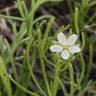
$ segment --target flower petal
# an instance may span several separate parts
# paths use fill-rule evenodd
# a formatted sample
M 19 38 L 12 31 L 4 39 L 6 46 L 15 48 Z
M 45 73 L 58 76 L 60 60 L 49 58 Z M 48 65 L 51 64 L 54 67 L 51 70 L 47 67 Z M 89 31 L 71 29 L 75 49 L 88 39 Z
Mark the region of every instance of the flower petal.
M 77 39 L 77 35 L 75 34 L 73 34 L 68 38 L 67 43 L 69 45 L 74 45 L 74 43 L 75 43 Z
M 58 45 L 52 45 L 50 48 L 51 51 L 56 52 L 61 52 L 63 48 L 62 46 Z
M 68 48 L 71 53 L 76 53 L 81 51 L 80 47 L 78 46 L 72 46 Z
M 66 43 L 66 37 L 61 31 L 57 36 L 57 38 L 60 44 L 62 44 Z
M 64 59 L 68 59 L 70 56 L 69 52 L 67 51 L 69 50 L 65 50 L 61 53 L 61 57 Z

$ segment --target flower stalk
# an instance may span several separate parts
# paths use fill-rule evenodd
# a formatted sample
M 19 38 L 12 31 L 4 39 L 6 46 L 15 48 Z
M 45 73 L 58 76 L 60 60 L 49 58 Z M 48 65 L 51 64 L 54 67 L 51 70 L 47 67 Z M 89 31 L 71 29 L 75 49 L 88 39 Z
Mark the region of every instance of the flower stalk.
M 59 60 L 58 58 L 57 63 L 55 67 L 55 72 L 53 84 L 52 96 L 56 96 L 58 88 L 59 83 L 57 79 L 58 77 L 59 79 L 60 73 L 60 67 L 61 69 L 60 62 L 60 58 Z

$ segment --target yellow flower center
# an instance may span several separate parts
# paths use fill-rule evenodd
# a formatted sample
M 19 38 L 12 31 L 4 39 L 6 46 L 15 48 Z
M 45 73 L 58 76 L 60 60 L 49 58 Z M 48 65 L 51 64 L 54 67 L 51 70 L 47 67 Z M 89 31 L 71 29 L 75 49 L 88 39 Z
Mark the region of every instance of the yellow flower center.
M 63 46 L 66 50 L 69 46 L 67 45 L 63 45 Z

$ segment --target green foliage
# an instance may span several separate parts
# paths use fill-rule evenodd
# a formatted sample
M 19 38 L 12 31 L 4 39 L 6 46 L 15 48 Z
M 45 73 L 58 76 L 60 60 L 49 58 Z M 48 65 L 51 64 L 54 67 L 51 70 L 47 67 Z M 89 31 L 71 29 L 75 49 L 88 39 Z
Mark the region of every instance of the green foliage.
M 18 0 L 15 2 L 17 7 L 20 14 L 20 17 L 18 17 L 10 16 L 10 14 L 4 15 L 0 14 L 0 17 L 8 20 L 11 26 L 12 30 L 13 40 L 11 44 L 7 39 L 0 36 L 0 81 L 1 79 L 4 85 L 4 88 L 6 91 L 7 96 L 27 96 L 28 94 L 31 96 L 56 96 L 59 89 L 63 92 L 64 96 L 84 96 L 86 92 L 88 92 L 94 84 L 93 80 L 88 80 L 90 74 L 93 61 L 93 44 L 96 43 L 95 37 L 96 37 L 95 35 L 93 35 L 88 38 L 86 36 L 86 32 L 85 34 L 86 29 L 84 29 L 85 19 L 86 16 L 89 8 L 96 4 L 96 1 L 88 0 L 82 0 L 82 2 L 77 5 L 79 6 L 75 6 L 75 10 L 72 15 L 72 19 L 70 24 L 66 26 L 61 26 L 56 32 L 52 32 L 52 26 L 55 20 L 55 17 L 50 15 L 46 15 L 39 17 L 35 19 L 35 14 L 37 9 L 43 4 L 50 1 L 50 2 L 55 1 L 53 2 L 62 1 L 60 0 L 31 0 L 31 6 L 30 11 L 27 7 L 24 1 Z M 79 44 L 80 42 L 82 51 L 76 55 L 70 57 L 70 59 L 63 61 L 58 55 L 58 54 L 48 52 L 51 45 L 56 38 L 58 33 L 63 32 L 69 30 L 74 30 L 74 31 L 78 36 L 78 42 Z M 89 47 L 88 52 L 89 50 L 89 56 L 88 67 L 87 72 L 85 67 L 86 63 L 83 54 L 83 50 L 85 50 L 86 46 L 87 44 Z M 74 74 L 74 64 L 73 66 L 75 59 L 79 62 L 81 67 L 75 75 Z M 8 75 L 7 68 L 9 64 L 12 66 L 12 75 Z M 14 55 L 16 51 L 18 48 L 22 48 L 22 51 L 18 57 Z M 65 87 L 64 79 L 67 78 L 69 85 L 70 92 L 68 91 L 66 85 Z M 16 24 L 14 20 L 17 20 L 21 22 L 20 28 L 17 30 Z M 20 70 L 18 69 L 17 68 L 17 63 L 20 63 Z M 3 96 L 4 93 L 0 90 L 0 96 Z M 13 95 L 12 92 L 14 89 L 13 85 L 15 85 L 15 90 Z M 72 0 L 68 0 L 68 1 L 71 5 Z M 38 74 L 39 74 L 41 78 L 39 78 Z M 10 80 L 12 83 L 13 82 L 11 87 L 11 85 Z M 6 47 L 4 50 L 4 46 Z M 68 76 L 65 74 L 69 74 Z M 89 21 L 92 21 L 92 17 L 91 20 Z M 72 2 L 75 3 L 77 2 Z M 86 72 L 87 74 L 84 73 Z

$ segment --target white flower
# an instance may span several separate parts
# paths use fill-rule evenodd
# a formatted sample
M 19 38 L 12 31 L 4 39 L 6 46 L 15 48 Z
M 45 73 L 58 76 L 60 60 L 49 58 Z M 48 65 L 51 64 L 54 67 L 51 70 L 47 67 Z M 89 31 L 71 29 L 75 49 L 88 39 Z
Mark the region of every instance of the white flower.
M 67 59 L 71 56 L 69 55 L 72 54 L 80 52 L 81 50 L 79 46 L 79 44 L 75 44 L 75 43 L 77 39 L 77 35 L 75 34 L 73 34 L 67 39 L 65 35 L 61 32 L 61 34 L 60 32 L 57 36 L 58 41 L 54 42 L 56 43 L 50 47 L 50 49 L 51 51 L 60 53 L 60 54 L 63 59 Z

